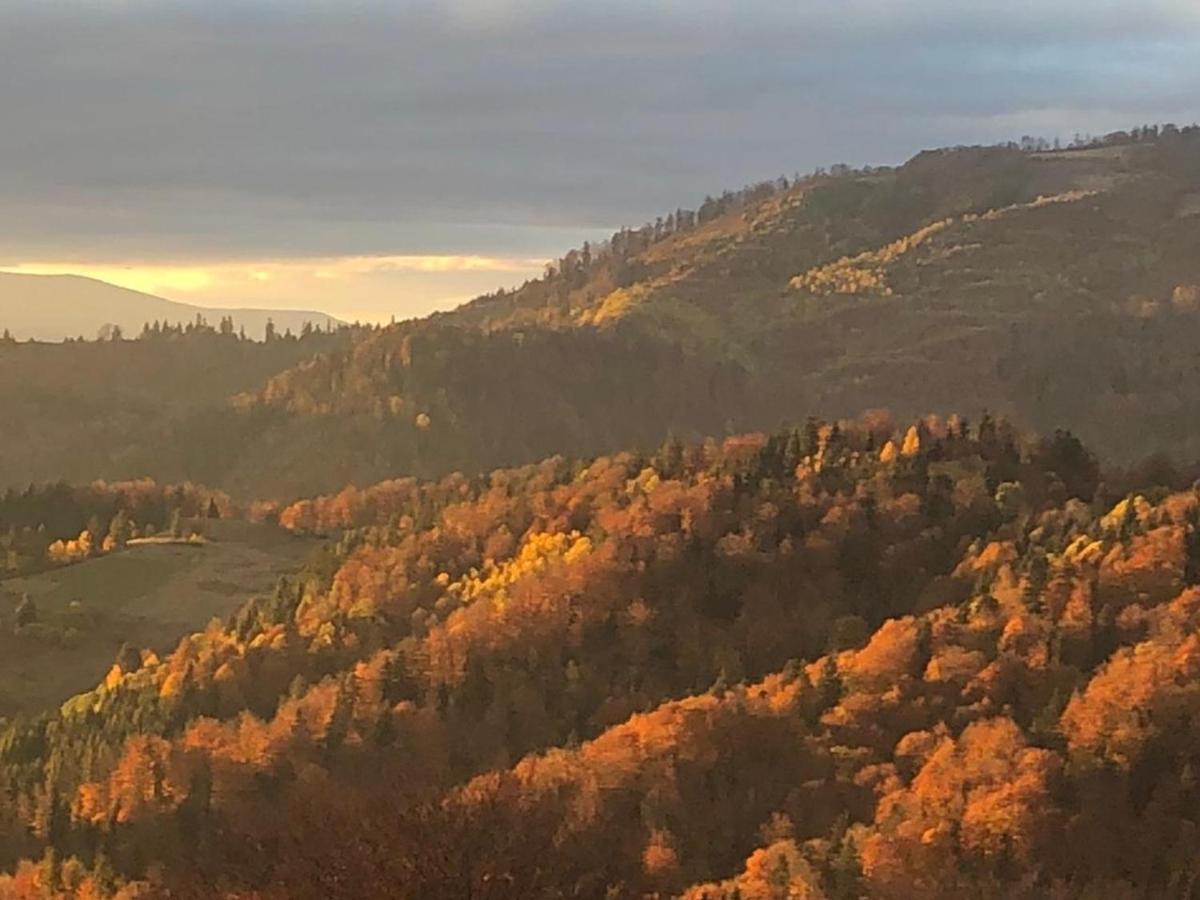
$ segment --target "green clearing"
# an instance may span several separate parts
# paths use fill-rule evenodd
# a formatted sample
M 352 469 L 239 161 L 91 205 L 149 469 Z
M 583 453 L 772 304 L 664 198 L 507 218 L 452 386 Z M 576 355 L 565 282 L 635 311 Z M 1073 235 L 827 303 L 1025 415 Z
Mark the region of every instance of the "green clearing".
M 93 688 L 104 676 L 123 642 L 161 652 L 171 649 L 182 635 L 205 626 L 213 617 L 225 618 L 250 597 L 272 591 L 279 577 L 297 571 L 318 542 L 295 537 L 275 527 L 230 521 L 204 523 L 208 540 L 205 544 L 138 545 L 114 554 L 27 577 L 0 581 L 0 718 L 53 708 L 77 693 Z M 15 631 L 14 609 L 26 593 L 37 606 L 39 626 Z

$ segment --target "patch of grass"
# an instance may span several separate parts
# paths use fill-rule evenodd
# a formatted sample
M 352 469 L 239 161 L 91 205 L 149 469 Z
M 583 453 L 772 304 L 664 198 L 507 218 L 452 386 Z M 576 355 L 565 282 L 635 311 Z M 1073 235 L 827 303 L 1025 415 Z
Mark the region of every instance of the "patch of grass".
M 36 575 L 0 581 L 0 718 L 53 708 L 75 694 L 93 687 L 104 675 L 123 642 L 164 652 L 171 649 L 182 635 L 202 627 L 214 617 L 225 618 L 253 596 L 270 592 L 280 576 L 296 571 L 315 547 L 314 541 L 297 538 L 271 526 L 224 522 L 212 524 L 209 542 L 202 545 L 171 544 L 145 545 Z M 37 622 L 15 628 L 14 611 L 23 594 L 29 594 L 38 608 Z

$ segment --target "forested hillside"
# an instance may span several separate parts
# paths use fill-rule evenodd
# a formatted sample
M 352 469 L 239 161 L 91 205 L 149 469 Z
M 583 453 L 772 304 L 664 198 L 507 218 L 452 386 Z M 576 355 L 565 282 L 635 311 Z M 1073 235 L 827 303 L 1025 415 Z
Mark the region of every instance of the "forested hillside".
M 30 481 L 153 478 L 206 483 L 242 499 L 287 499 L 405 475 L 436 477 L 457 470 L 474 473 L 559 453 L 582 455 L 658 445 L 670 434 L 689 437 L 777 427 L 801 413 L 837 417 L 885 407 L 904 417 L 935 410 L 1001 414 L 1037 432 L 1069 427 L 1108 461 L 1130 462 L 1163 450 L 1184 461 L 1200 458 L 1196 347 L 1200 325 L 1200 128 L 1143 128 L 1061 151 L 1030 144 L 928 151 L 895 168 L 834 171 L 764 182 L 571 251 L 549 266 L 545 277 L 419 321 L 259 344 L 207 333 L 137 341 L 43 345 L 0 342 L 0 398 L 16 437 L 0 447 L 0 485 L 25 487 Z
M 423 321 L 402 324 L 271 380 L 264 390 L 242 399 L 245 408 L 271 412 L 280 434 L 297 434 L 318 422 L 340 421 L 380 455 L 351 465 L 372 478 L 509 464 L 551 452 L 586 453 L 632 445 L 652 446 L 667 435 L 775 427 L 798 409 L 825 416 L 853 415 L 875 406 L 914 416 L 931 409 L 999 412 L 1040 431 L 1069 426 L 1110 460 L 1134 460 L 1166 447 L 1179 458 L 1200 458 L 1196 346 L 1200 328 L 1200 128 L 1122 133 L 1088 147 L 1056 151 L 1011 146 L 924 152 L 900 168 L 826 173 L 752 187 L 567 254 L 550 267 L 545 278 Z
M 21 493 L 10 489 L 0 497 L 0 547 L 6 554 L 0 561 L 0 576 L 23 574 L 124 548 L 131 540 L 148 538 L 160 534 L 182 536 L 183 521 L 200 517 L 218 518 L 232 511 L 228 496 L 190 484 L 162 485 L 146 481 L 112 483 L 96 482 L 86 487 L 73 487 L 64 483 L 30 487 Z
M 118 481 L 153 477 L 162 482 L 199 481 L 215 485 L 254 427 L 230 414 L 229 398 L 318 353 L 350 343 L 352 331 L 285 336 L 266 342 L 247 340 L 212 326 L 199 327 L 190 326 L 116 340 L 41 343 L 0 340 L 0 408 L 3 418 L 3 436 L 0 440 L 0 490 L 25 489 L 34 483 L 58 482 L 85 483 L 98 479 Z
M 1 652 L 7 649 L 0 719 L 0 898 L 667 898 L 730 900 L 1197 896 L 1200 628 L 1200 390 L 1200 129 L 1148 129 L 1057 152 L 1036 145 L 925 152 L 897 169 L 825 172 L 753 186 L 565 255 L 540 279 L 421 321 L 246 341 L 227 322 L 57 345 L 0 340 L 0 478 Z M 198 536 L 207 520 L 225 525 L 208 550 Z
M 0 849 L 17 874 L 0 883 L 0 896 L 345 897 L 405 897 L 732 897 L 1189 896 L 1200 869 L 1195 843 L 1196 629 L 1200 605 L 1200 494 L 1152 486 L 1115 497 L 1091 454 L 1068 433 L 1029 439 L 1002 421 L 923 420 L 908 427 L 881 416 L 702 443 L 669 442 L 655 452 L 575 460 L 559 457 L 482 478 L 402 479 L 296 504 L 278 513 L 285 528 L 336 537 L 302 574 L 164 655 L 126 655 L 95 690 L 46 715 L 11 721 L 0 738 Z

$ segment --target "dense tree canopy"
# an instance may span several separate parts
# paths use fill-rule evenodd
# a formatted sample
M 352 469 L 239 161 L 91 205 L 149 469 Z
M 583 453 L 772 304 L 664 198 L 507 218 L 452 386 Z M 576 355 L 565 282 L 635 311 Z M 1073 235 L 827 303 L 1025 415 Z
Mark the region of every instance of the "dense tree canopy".
M 1189 889 L 1200 869 L 1190 843 L 1193 733 L 1198 497 L 1190 491 L 1108 496 L 1093 458 L 1068 434 L 1030 441 L 1001 421 L 924 420 L 907 427 L 878 414 L 859 422 L 828 423 L 580 461 L 558 458 L 481 478 L 405 479 L 298 503 L 276 513 L 288 529 L 329 534 L 332 542 L 304 573 L 162 656 L 124 649 L 103 684 L 51 715 L 10 723 L 0 739 L 2 850 L 16 871 L 0 895 L 170 890 L 175 897 L 221 890 L 231 897 L 368 896 L 383 883 L 394 896 L 531 897 L 681 895 L 691 898 L 1014 895 L 1109 896 L 1151 885 L 1165 892 Z
M 120 552 L 151 535 L 186 539 L 190 523 L 242 512 L 321 543 L 312 561 L 230 615 L 164 649 L 123 642 L 99 684 L 59 706 L 0 724 L 0 897 L 452 898 L 685 898 L 689 900 L 1199 896 L 1200 493 L 1187 468 L 1163 461 L 1107 470 L 1068 427 L 1083 426 L 1111 457 L 1134 458 L 1147 445 L 1195 455 L 1196 236 L 1200 130 L 1136 130 L 1063 151 L 1037 143 L 923 153 L 898 169 L 830 172 L 758 185 L 566 254 L 540 279 L 417 323 L 247 343 L 221 326 L 148 327 L 143 337 L 52 348 L 0 341 L 0 377 L 25 432 L 0 448 L 0 464 L 37 469 L 44 447 L 68 447 L 81 469 L 159 465 L 165 479 L 15 487 L 0 498 L 0 561 L 12 575 Z M 17 636 L 47 627 L 39 598 L 12 598 Z M 63 360 L 93 364 L 115 390 L 102 405 Z M 1009 415 L 911 418 L 924 410 L 987 406 Z M 828 415 L 779 431 L 754 431 L 802 408 Z M 15 387 L 30 370 L 46 376 L 46 397 Z M 52 398 L 58 419 L 37 416 Z

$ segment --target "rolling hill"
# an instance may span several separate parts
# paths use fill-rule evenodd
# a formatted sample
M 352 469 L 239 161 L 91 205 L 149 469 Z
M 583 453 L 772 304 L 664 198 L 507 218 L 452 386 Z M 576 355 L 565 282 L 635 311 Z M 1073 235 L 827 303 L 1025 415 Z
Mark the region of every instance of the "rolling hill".
M 986 898 L 1190 897 L 1200 864 L 1194 842 L 1200 709 L 1200 496 L 1147 484 L 1117 503 L 1098 486 L 1096 460 L 1072 437 L 1026 438 L 1001 420 L 896 422 L 850 422 L 588 459 L 554 458 L 483 478 L 402 479 L 293 505 L 279 519 L 294 532 L 341 534 L 299 574 L 160 654 L 122 652 L 101 683 L 52 710 L 0 723 L 0 868 L 1 897 L 321 898 L 680 898 L 684 900 Z M 119 553 L 83 566 L 138 562 Z
M 1200 373 L 1195 352 L 1200 328 L 1200 129 L 1120 136 L 1093 147 L 1038 154 L 1007 146 L 926 151 L 898 168 L 842 172 L 748 188 L 569 254 L 544 279 L 476 300 L 455 311 L 396 326 L 281 375 L 241 402 L 244 408 L 274 415 L 275 441 L 297 446 L 314 423 L 344 422 L 355 446 L 372 448 L 357 464 L 366 478 L 508 464 L 552 452 L 590 452 L 630 445 L 652 446 L 668 435 L 772 427 L 797 412 L 835 418 L 882 406 L 906 417 L 934 409 L 980 414 L 986 408 L 1037 430 L 1070 427 L 1108 460 L 1129 461 L 1163 449 L 1189 460 L 1200 456 Z
M 1161 466 L 1106 467 L 1153 452 L 1200 458 L 1200 129 L 1142 131 L 1055 153 L 996 146 L 926 152 L 896 168 L 836 172 L 754 186 L 566 254 L 546 277 L 421 321 L 258 343 L 207 330 L 61 345 L 0 341 L 0 406 L 14 425 L 0 446 L 3 479 L 36 470 L 201 480 L 241 498 L 329 493 L 253 510 L 275 524 L 238 522 L 223 490 L 144 482 L 6 491 L 0 502 L 0 542 L 12 572 L 0 610 L 11 667 L 0 720 L 0 897 L 451 898 L 911 899 L 1196 897 L 1200 741 L 1200 485 Z M 154 544 L 164 523 L 212 515 L 214 545 Z M 61 701 L 106 666 L 93 689 Z
M 1038 432 L 1070 428 L 1109 463 L 1128 463 L 1161 451 L 1190 462 L 1200 457 L 1200 252 L 1200 128 L 1124 132 L 1089 146 L 1045 153 L 1011 146 L 954 148 L 924 152 L 898 167 L 836 171 L 754 185 L 566 253 L 544 278 L 479 298 L 455 310 L 319 346 L 303 343 L 247 356 L 206 387 L 203 410 L 172 410 L 169 423 L 152 413 L 95 467 L 72 454 L 69 476 L 203 481 L 245 499 L 266 496 L 282 499 L 410 474 L 431 478 L 455 470 L 478 472 L 558 453 L 583 455 L 626 447 L 657 448 L 665 439 L 769 428 L 810 415 L 833 419 L 880 407 L 906 417 L 937 410 L 977 417 L 986 409 Z M 2 482 L 16 485 L 73 451 L 69 421 L 25 463 L 10 463 Z M 0 365 L 16 383 L 39 385 L 23 366 L 46 365 L 46 347 L 0 347 Z M 70 346 L 57 364 L 70 371 L 69 356 L 96 351 Z M 17 417 L 24 427 L 36 427 L 36 413 Z M 131 358 L 145 352 L 126 341 Z
M 135 340 L 50 343 L 0 341 L 0 413 L 4 422 L 4 438 L 0 443 L 0 489 L 23 489 L 34 483 L 63 480 L 85 483 L 101 477 L 114 480 L 152 475 L 167 481 L 216 479 L 245 442 L 238 436 L 254 425 L 230 414 L 229 396 L 258 387 L 270 376 L 351 341 L 350 329 L 261 343 L 209 330 Z
M 58 341 L 81 336 L 91 340 L 108 327 L 117 326 L 127 335 L 137 335 L 146 323 L 161 322 L 174 325 L 194 322 L 198 314 L 214 325 L 225 316 L 232 316 L 236 330 L 243 327 L 248 337 L 262 339 L 268 319 L 272 320 L 281 334 L 288 330 L 298 335 L 306 322 L 321 329 L 341 324 L 330 316 L 316 311 L 205 308 L 177 302 L 77 275 L 37 275 L 0 272 L 0 329 L 6 329 L 18 340 Z

